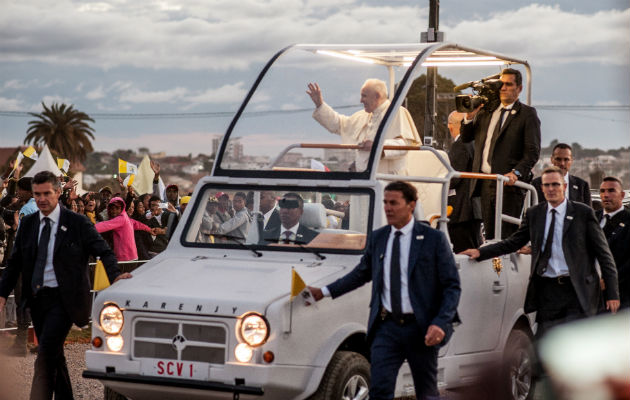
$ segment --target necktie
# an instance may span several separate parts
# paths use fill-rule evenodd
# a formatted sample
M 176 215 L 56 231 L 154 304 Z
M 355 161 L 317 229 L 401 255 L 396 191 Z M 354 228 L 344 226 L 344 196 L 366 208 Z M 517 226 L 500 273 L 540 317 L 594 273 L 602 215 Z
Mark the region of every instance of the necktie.
M 539 260 L 538 265 L 537 272 L 540 276 L 546 272 L 549 260 L 551 257 L 551 253 L 554 234 L 556 210 L 552 208 L 551 212 L 551 216 L 552 216 L 543 252 Z
M 283 240 L 285 244 L 291 243 L 290 242 L 292 234 L 292 232 L 288 230 L 287 230 L 283 232 L 284 237 Z
M 501 129 L 505 112 L 509 110 L 502 108 L 501 107 L 499 120 L 498 120 L 494 130 L 493 137 L 494 138 L 498 135 Z
M 51 221 L 48 217 L 44 217 L 43 220 L 45 225 L 41 232 L 36 256 L 32 279 L 32 289 L 34 294 L 40 289 L 43 284 L 44 270 L 46 262 L 48 246 L 50 240 L 51 226 Z
M 604 216 L 606 220 L 605 224 L 603 228 L 604 233 L 607 239 L 608 238 L 611 236 L 611 235 L 614 229 L 614 227 L 611 221 L 611 218 L 609 214 L 607 214 Z
M 390 267 L 390 292 L 392 312 L 396 318 L 402 315 L 401 286 L 400 256 L 400 237 L 402 233 L 401 231 L 396 231 L 393 243 Z

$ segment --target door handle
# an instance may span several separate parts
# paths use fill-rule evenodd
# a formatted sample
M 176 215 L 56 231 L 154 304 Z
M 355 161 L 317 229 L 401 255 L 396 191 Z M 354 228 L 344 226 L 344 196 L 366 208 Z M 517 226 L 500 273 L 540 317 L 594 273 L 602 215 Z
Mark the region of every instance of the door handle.
M 494 281 L 492 288 L 492 290 L 494 293 L 498 293 L 504 290 L 505 289 L 505 285 L 503 285 L 498 281 Z

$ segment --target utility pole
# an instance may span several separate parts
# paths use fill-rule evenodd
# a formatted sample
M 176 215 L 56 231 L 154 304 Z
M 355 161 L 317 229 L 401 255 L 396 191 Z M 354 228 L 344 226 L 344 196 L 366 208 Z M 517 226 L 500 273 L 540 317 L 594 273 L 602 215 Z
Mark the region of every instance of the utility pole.
M 423 136 L 425 145 L 433 144 L 434 140 L 438 148 L 442 148 L 444 144 L 444 138 L 438 137 L 433 138 L 437 132 L 436 125 L 437 111 L 436 107 L 437 87 L 437 67 L 427 67 L 426 92 L 426 99 L 424 125 L 424 129 Z M 430 4 L 429 11 L 429 23 L 427 32 L 422 32 L 421 37 L 421 42 L 439 42 L 443 41 L 443 33 L 439 31 L 439 0 L 429 0 Z

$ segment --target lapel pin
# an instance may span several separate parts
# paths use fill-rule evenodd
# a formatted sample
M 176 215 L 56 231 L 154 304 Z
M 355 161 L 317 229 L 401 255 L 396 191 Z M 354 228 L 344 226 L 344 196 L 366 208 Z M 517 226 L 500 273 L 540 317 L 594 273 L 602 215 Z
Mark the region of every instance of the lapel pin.
M 573 219 L 573 216 L 568 215 L 567 214 L 566 219 L 571 220 Z
M 417 235 L 416 238 L 416 240 L 422 240 L 424 239 L 424 235 Z
M 516 114 L 516 110 L 512 109 L 511 112 L 512 115 L 515 115 Z
M 379 259 L 383 260 L 382 259 L 384 258 L 384 254 L 380 254 Z
M 619 223 L 619 226 L 624 227 L 625 227 L 625 224 L 623 223 Z
M 63 226 L 63 224 L 60 228 L 61 230 L 65 232 L 66 230 L 67 232 L 67 230 L 66 226 Z
M 573 185 L 574 190 L 575 189 L 578 189 L 578 186 L 577 185 Z

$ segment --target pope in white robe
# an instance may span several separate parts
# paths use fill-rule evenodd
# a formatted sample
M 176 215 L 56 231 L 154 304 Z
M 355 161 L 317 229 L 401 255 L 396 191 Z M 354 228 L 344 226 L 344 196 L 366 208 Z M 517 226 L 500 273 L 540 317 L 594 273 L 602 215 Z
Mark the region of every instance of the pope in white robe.
M 357 144 L 363 147 L 360 151 L 355 151 L 355 166 L 357 171 L 364 171 L 367 167 L 371 147 L 379 126 L 390 104 L 387 98 L 387 90 L 384 82 L 376 79 L 369 79 L 364 84 L 361 90 L 361 102 L 364 106 L 364 110 L 356 112 L 350 116 L 339 114 L 323 101 L 321 90 L 316 83 L 309 83 L 307 92 L 317 106 L 312 117 L 332 133 L 340 135 L 343 144 Z M 399 107 L 385 135 L 385 145 L 420 145 L 420 138 L 414 123 L 407 109 Z M 407 175 L 406 160 L 407 151 L 393 150 L 385 150 L 378 162 L 378 172 L 390 174 Z

